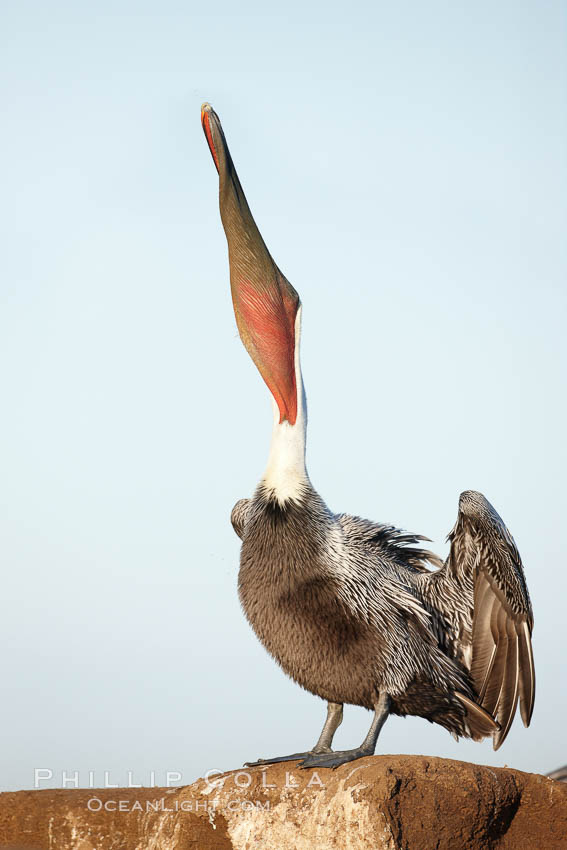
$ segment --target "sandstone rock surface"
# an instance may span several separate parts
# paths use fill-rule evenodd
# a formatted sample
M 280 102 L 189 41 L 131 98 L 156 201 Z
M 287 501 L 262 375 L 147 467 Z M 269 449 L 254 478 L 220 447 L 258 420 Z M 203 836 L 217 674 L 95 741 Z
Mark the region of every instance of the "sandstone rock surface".
M 383 755 L 367 758 L 335 770 L 302 771 L 293 763 L 233 771 L 180 788 L 163 789 L 50 790 L 12 792 L 0 794 L 0 849 L 5 850 L 267 850 L 437 850 L 563 850 L 567 847 L 567 786 L 544 776 L 428 757 Z

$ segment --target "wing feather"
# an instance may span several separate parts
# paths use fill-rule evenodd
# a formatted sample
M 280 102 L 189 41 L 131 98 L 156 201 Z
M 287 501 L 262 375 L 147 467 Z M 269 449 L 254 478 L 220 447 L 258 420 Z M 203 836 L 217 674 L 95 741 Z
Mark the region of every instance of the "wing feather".
M 483 688 L 484 693 L 481 698 L 481 705 L 491 715 L 496 716 L 496 709 L 501 697 L 501 689 L 505 674 L 508 646 L 508 639 L 506 625 L 506 615 L 501 606 L 494 605 L 491 620 L 491 634 L 496 647 L 490 668 L 485 672 Z M 475 656 L 475 634 L 473 619 L 473 659 Z
M 499 728 L 493 734 L 493 747 L 498 750 L 508 734 L 519 702 L 522 720 L 527 727 L 531 719 L 535 695 L 535 674 L 531 641 L 533 618 L 531 604 L 520 557 L 512 536 L 493 507 L 479 492 L 467 491 L 461 495 L 457 523 L 449 536 L 451 549 L 446 568 L 460 588 L 472 587 L 472 656 L 470 671 L 480 706 L 498 722 Z
M 535 697 L 535 672 L 530 630 L 527 623 L 523 622 L 518 630 L 519 634 L 519 692 L 520 712 L 524 726 L 528 727 L 530 723 L 534 705 Z
M 498 702 L 496 708 L 496 715 L 500 728 L 494 738 L 494 749 L 498 749 L 504 741 L 508 733 L 515 715 L 518 699 L 518 688 L 519 674 L 518 657 L 519 659 L 517 633 L 514 623 L 508 618 L 506 625 L 508 635 L 506 664 Z
M 489 581 L 482 575 L 478 581 L 479 588 L 475 601 L 475 619 L 473 636 L 475 651 L 472 660 L 471 673 L 474 681 L 479 683 L 478 692 L 482 698 L 485 694 L 489 676 L 493 666 L 497 647 L 497 643 L 494 639 L 491 624 L 493 609 L 495 605 L 495 599 L 490 590 Z

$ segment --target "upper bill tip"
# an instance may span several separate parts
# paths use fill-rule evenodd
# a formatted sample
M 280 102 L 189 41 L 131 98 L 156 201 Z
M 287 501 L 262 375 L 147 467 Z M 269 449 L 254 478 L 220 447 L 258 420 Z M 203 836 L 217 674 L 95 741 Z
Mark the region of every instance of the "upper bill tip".
M 201 123 L 217 170 L 220 174 L 219 154 L 218 156 L 217 145 L 220 136 L 222 146 L 222 131 L 218 117 L 211 106 L 207 101 L 201 104 Z

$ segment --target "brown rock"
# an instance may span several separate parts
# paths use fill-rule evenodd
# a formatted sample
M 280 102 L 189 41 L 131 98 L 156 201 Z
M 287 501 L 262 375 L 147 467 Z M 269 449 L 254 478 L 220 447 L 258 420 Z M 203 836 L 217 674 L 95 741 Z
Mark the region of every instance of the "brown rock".
M 293 763 L 234 771 L 178 789 L 46 790 L 0 794 L 0 850 L 226 850 L 334 850 L 539 850 L 565 850 L 567 846 L 567 786 L 543 776 L 443 759 L 414 756 L 374 756 L 334 770 L 302 771 Z

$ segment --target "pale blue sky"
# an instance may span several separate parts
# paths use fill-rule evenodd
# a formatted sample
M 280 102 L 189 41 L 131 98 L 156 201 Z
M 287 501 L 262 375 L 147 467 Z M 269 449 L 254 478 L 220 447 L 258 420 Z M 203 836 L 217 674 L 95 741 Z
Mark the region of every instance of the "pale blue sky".
M 286 4 L 271 12 L 264 3 L 217 3 L 213 13 L 183 2 L 4 3 L 0 22 L 1 150 L 2 436 L 0 640 L 2 644 L 1 788 L 32 787 L 35 767 L 53 769 L 55 785 L 65 770 L 125 784 L 128 769 L 140 783 L 177 769 L 188 783 L 209 768 L 237 768 L 244 760 L 306 748 L 317 739 L 325 705 L 289 681 L 258 644 L 239 609 L 236 588 L 239 543 L 228 522 L 234 501 L 251 493 L 265 465 L 271 426 L 269 395 L 238 339 L 230 302 L 226 245 L 218 214 L 217 178 L 199 123 L 200 102 L 208 99 L 220 115 L 251 208 L 272 254 L 304 300 L 303 364 L 309 407 L 308 464 L 313 483 L 331 506 L 430 535 L 443 556 L 461 489 L 480 489 L 505 517 L 523 556 L 534 605 L 538 690 L 532 728 L 516 722 L 503 749 L 454 740 L 424 720 L 391 718 L 382 731 L 377 752 L 416 752 L 545 772 L 567 761 L 564 633 L 566 602 L 565 392 L 567 29 L 563 2 Z M 349 707 L 336 742 L 351 747 L 364 737 L 371 715 Z

